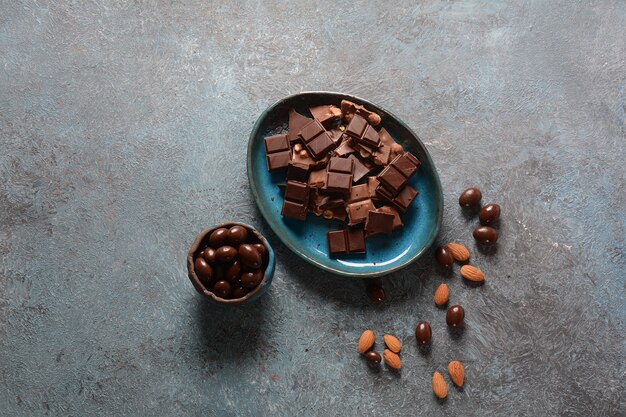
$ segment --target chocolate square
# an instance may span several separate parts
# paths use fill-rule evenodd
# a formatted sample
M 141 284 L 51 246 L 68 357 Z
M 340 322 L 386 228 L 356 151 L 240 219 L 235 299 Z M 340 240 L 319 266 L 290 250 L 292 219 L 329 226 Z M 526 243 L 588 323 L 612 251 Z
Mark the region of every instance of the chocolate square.
M 346 193 L 350 192 L 351 187 L 352 183 L 352 175 L 348 174 L 333 172 L 328 172 L 326 187 L 326 190 L 330 192 Z
M 323 157 L 334 148 L 335 144 L 329 137 L 328 133 L 324 132 L 319 135 L 308 142 L 306 145 L 313 158 L 318 159 Z
M 368 124 L 367 120 L 359 115 L 354 115 L 351 121 L 346 130 L 346 133 L 353 138 L 360 139 L 364 132 Z
M 318 121 L 314 119 L 305 126 L 304 126 L 300 132 L 300 136 L 303 140 L 305 144 L 308 144 L 311 140 L 315 138 L 322 133 L 326 131 L 325 130 L 322 125 Z
M 366 250 L 365 241 L 363 230 L 359 229 L 349 229 L 346 231 L 347 235 L 348 247 L 349 253 L 365 253 Z
M 368 184 L 362 184 L 358 185 L 353 185 L 351 188 L 350 195 L 348 200 L 350 203 L 364 200 L 370 198 L 370 193 Z
M 414 188 L 408 185 L 403 188 L 393 200 L 392 203 L 397 207 L 403 212 L 405 212 L 416 197 L 418 193 Z
M 330 171 L 345 173 L 352 174 L 354 165 L 353 159 L 344 158 L 332 157 L 329 162 L 328 169 Z
M 331 231 L 327 232 L 328 249 L 331 256 L 334 255 L 344 254 L 348 253 L 348 244 L 344 230 L 340 230 L 336 231 Z
M 264 138 L 265 149 L 267 154 L 276 152 L 289 150 L 289 143 L 287 135 L 275 135 L 269 136 Z
M 268 170 L 271 172 L 286 168 L 291 160 L 291 155 L 290 151 L 283 151 L 281 152 L 277 152 L 269 154 L 268 153 L 266 157 L 268 165 Z
M 364 133 L 360 138 L 356 139 L 361 143 L 371 148 L 377 148 L 380 144 L 380 138 L 378 133 L 372 126 L 368 125 L 367 126 Z
M 312 119 L 302 115 L 294 110 L 292 108 L 289 112 L 288 127 L 288 131 L 287 135 L 290 142 L 294 142 L 300 139 L 299 134 L 303 127 L 313 120 Z
M 307 205 L 296 202 L 285 200 L 283 203 L 281 214 L 286 217 L 288 217 L 303 221 L 306 220 L 307 209 Z
M 403 154 L 396 157 L 392 162 L 397 170 L 404 176 L 408 178 L 412 176 L 417 170 L 420 164 L 419 160 L 412 155 L 412 154 L 407 152 Z
M 408 179 L 392 164 L 390 164 L 378 175 L 378 179 L 381 184 L 385 186 L 392 195 L 395 195 L 407 183 Z
M 306 184 L 294 181 L 288 181 L 284 197 L 286 200 L 290 200 L 303 203 L 308 202 L 309 190 L 308 185 Z

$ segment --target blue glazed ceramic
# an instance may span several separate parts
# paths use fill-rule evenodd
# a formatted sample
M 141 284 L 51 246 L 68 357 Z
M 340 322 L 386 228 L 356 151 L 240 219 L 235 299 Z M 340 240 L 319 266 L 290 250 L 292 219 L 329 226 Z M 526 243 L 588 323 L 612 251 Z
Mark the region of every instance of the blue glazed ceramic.
M 206 229 L 197 236 L 188 253 L 187 258 L 188 276 L 198 293 L 215 303 L 229 305 L 240 305 L 252 302 L 267 292 L 272 282 L 275 268 L 275 257 L 274 252 L 268 241 L 255 229 L 251 226 L 243 223 L 235 222 L 226 222 Z M 198 253 L 200 247 L 206 247 L 209 235 L 215 230 L 222 227 L 229 228 L 236 225 L 243 226 L 261 242 L 268 249 L 268 259 L 264 277 L 261 283 L 244 297 L 236 299 L 224 299 L 215 295 L 205 287 L 195 273 L 194 262 L 196 253 Z
M 416 134 L 396 116 L 376 105 L 360 98 L 345 94 L 329 92 L 304 92 L 284 98 L 265 110 L 254 125 L 248 144 L 247 167 L 250 186 L 259 209 L 270 226 L 284 244 L 305 260 L 321 268 L 343 276 L 364 278 L 384 275 L 405 267 L 420 257 L 432 244 L 440 229 L 443 211 L 443 198 L 441 184 L 433 162 L 427 150 Z M 292 108 L 306 115 L 310 106 L 329 104 L 338 105 L 344 99 L 363 105 L 381 116 L 382 122 L 377 128 L 385 127 L 394 139 L 421 160 L 421 166 L 409 183 L 419 191 L 419 195 L 402 217 L 405 227 L 395 231 L 392 235 L 369 238 L 366 242 L 367 250 L 366 255 L 351 255 L 339 258 L 332 258 L 328 255 L 326 233 L 330 230 L 346 228 L 345 223 L 325 219 L 309 213 L 306 222 L 281 217 L 283 197 L 277 185 L 285 182 L 285 172 L 268 173 L 263 140 L 265 136 L 285 132 L 288 124 L 288 111 Z

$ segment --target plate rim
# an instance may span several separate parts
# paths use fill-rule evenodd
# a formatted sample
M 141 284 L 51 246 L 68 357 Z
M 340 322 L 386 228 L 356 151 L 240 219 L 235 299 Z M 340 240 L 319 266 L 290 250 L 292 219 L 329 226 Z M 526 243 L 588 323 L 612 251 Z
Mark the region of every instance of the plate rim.
M 391 112 L 381 106 L 357 96 L 351 94 L 329 91 L 304 91 L 283 97 L 267 107 L 259 116 L 254 123 L 249 137 L 247 151 L 247 173 L 249 185 L 258 208 L 264 219 L 283 244 L 302 259 L 317 267 L 341 276 L 356 278 L 369 278 L 383 276 L 405 268 L 421 257 L 433 244 L 440 231 L 443 217 L 443 191 L 439 175 L 428 150 L 418 135 L 401 119 Z M 253 184 L 252 176 L 252 146 L 260 127 L 261 121 L 266 118 L 270 111 L 287 101 L 300 96 L 316 95 L 314 94 L 332 95 L 353 100 L 365 106 L 370 106 L 381 110 L 392 118 L 412 135 L 423 149 L 434 174 L 435 182 L 438 189 L 437 197 L 438 199 L 436 225 L 423 248 L 408 259 L 397 265 L 383 270 L 367 272 L 354 272 L 342 270 L 322 263 L 306 255 L 288 240 L 283 238 L 282 233 L 277 232 L 270 219 L 270 215 L 259 202 L 260 198 L 259 191 Z

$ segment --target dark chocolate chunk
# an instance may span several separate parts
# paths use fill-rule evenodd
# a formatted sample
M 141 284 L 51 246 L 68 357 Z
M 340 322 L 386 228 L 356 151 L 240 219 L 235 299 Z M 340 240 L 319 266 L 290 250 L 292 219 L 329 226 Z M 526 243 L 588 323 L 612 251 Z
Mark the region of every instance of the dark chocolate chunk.
M 325 188 L 327 175 L 326 169 L 321 169 L 317 170 L 310 171 L 308 182 L 310 187 Z
M 415 174 L 420 163 L 413 155 L 407 152 L 394 158 L 388 166 L 383 169 L 377 178 L 382 185 L 387 188 L 387 191 L 393 196 L 397 195 L 407 182 L 411 176 Z
M 299 134 L 303 127 L 309 123 L 313 119 L 311 119 L 296 112 L 296 111 L 292 109 L 289 111 L 288 134 L 288 138 L 290 142 L 294 142 L 299 140 Z
M 361 138 L 355 139 L 360 143 L 371 148 L 377 148 L 380 144 L 380 138 L 378 133 L 372 126 L 368 125 L 365 130 Z
M 309 169 L 309 165 L 296 162 L 290 162 L 287 171 L 287 175 L 286 177 L 287 181 L 296 181 L 304 183 L 308 182 Z
M 304 142 L 306 144 L 312 140 L 319 135 L 325 132 L 324 128 L 320 122 L 316 120 L 313 120 L 304 126 L 300 132 L 300 136 Z
M 354 156 L 355 155 L 351 155 L 347 158 L 354 160 L 354 166 L 353 181 L 356 182 L 360 181 L 363 178 L 371 171 L 373 167 L 368 165 L 360 159 Z
M 346 230 L 330 231 L 327 234 L 329 253 L 331 256 L 335 256 L 344 254 L 361 253 L 365 253 L 365 241 L 364 234 L 362 229 L 350 229 Z
M 361 138 L 367 128 L 368 124 L 366 119 L 358 115 L 354 115 L 348 126 L 346 130 L 346 134 L 357 140 Z
M 346 158 L 332 157 L 329 162 L 327 169 L 326 191 L 335 192 L 344 194 L 349 193 L 352 185 L 354 165 L 354 160 Z
M 335 144 L 337 146 L 342 142 L 344 134 L 342 133 L 344 132 L 339 129 L 332 129 L 328 132 L 331 139 Z
M 385 128 L 380 128 L 379 135 L 381 140 L 381 144 L 390 148 L 390 159 L 393 160 L 396 156 L 404 153 L 402 146 L 396 142 L 386 130 Z
M 337 107 L 333 105 L 322 105 L 320 106 L 312 107 L 309 109 L 314 118 L 318 120 L 322 125 L 328 128 L 336 122 L 340 120 L 342 115 L 341 110 Z
M 375 236 L 381 234 L 391 234 L 393 230 L 394 217 L 393 214 L 390 214 L 378 211 L 369 211 L 365 224 L 366 237 Z
M 400 192 L 391 202 L 399 209 L 403 212 L 405 212 L 416 197 L 418 193 L 414 188 L 407 184 Z
M 389 214 L 391 214 L 394 216 L 393 227 L 394 230 L 403 227 L 404 225 L 400 216 L 400 214 L 398 210 L 394 207 L 390 206 L 383 206 L 379 208 L 378 207 L 377 211 Z
M 275 135 L 264 138 L 266 155 L 269 171 L 276 171 L 287 167 L 291 159 L 291 153 L 288 140 L 287 135 Z
M 293 218 L 300 220 L 306 220 L 306 216 L 309 197 L 309 188 L 308 184 L 292 181 L 288 181 L 281 213 L 283 216 Z
M 341 144 L 337 148 L 334 152 L 335 155 L 340 156 L 344 156 L 349 155 L 355 152 L 356 151 L 353 145 L 352 140 L 348 136 L 344 134 L 344 138 Z

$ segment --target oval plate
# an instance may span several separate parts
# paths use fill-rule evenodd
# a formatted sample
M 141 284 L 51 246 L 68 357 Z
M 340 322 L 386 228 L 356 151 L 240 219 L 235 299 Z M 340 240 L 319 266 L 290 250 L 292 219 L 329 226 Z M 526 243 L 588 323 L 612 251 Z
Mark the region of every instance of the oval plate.
M 443 196 L 439 178 L 429 153 L 417 135 L 396 116 L 376 105 L 360 98 L 345 94 L 329 92 L 304 92 L 283 98 L 264 111 L 254 125 L 248 144 L 247 167 L 250 186 L 258 207 L 265 219 L 284 244 L 305 260 L 321 268 L 343 276 L 364 278 L 384 275 L 405 267 L 420 257 L 432 244 L 440 229 L 443 211 Z M 409 183 L 420 193 L 402 217 L 405 226 L 391 235 L 368 238 L 366 242 L 367 250 L 366 255 L 350 255 L 335 259 L 328 256 L 326 232 L 346 228 L 346 223 L 328 220 L 309 213 L 306 222 L 281 217 L 283 197 L 277 185 L 285 182 L 285 171 L 268 173 L 263 140 L 265 136 L 286 132 L 288 123 L 288 110 L 293 108 L 300 113 L 307 115 L 309 106 L 329 104 L 339 105 L 343 98 L 359 104 L 381 115 L 382 121 L 377 130 L 384 126 L 394 139 L 421 161 L 420 167 Z

